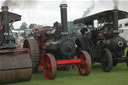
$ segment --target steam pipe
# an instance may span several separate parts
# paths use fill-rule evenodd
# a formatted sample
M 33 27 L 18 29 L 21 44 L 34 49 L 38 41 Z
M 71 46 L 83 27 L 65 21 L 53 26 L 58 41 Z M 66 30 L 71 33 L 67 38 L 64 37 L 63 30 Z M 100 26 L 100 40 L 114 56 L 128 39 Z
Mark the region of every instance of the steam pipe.
M 67 32 L 68 31 L 67 28 L 68 28 L 67 25 L 67 4 L 62 4 L 60 5 L 61 15 L 61 20 L 62 28 L 62 32 Z

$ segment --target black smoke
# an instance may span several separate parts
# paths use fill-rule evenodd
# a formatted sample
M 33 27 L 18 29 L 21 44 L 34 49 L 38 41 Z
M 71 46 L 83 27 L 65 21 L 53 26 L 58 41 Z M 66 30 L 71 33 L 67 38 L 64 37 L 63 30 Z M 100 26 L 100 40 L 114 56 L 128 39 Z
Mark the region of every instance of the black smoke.
M 2 5 L 3 6 L 7 6 L 12 9 L 19 8 L 25 8 L 23 9 L 31 8 L 35 6 L 36 6 L 37 0 L 5 0 Z

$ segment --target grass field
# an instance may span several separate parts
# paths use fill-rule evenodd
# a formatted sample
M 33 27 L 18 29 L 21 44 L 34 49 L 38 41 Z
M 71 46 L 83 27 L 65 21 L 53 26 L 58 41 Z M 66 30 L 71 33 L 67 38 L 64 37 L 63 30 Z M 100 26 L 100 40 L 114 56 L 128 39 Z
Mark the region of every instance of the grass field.
M 40 70 L 37 74 L 33 74 L 32 80 L 28 82 L 15 83 L 11 84 L 6 84 L 9 85 L 128 85 L 128 68 L 125 63 L 123 64 L 119 64 L 115 67 L 113 67 L 112 72 L 107 72 L 109 73 L 103 72 L 102 71 L 99 64 L 93 66 L 93 68 L 92 73 L 88 76 L 82 76 L 78 75 L 77 71 L 75 69 L 71 69 L 68 71 L 58 71 L 57 74 L 56 78 L 53 80 L 47 80 L 44 78 L 42 70 Z

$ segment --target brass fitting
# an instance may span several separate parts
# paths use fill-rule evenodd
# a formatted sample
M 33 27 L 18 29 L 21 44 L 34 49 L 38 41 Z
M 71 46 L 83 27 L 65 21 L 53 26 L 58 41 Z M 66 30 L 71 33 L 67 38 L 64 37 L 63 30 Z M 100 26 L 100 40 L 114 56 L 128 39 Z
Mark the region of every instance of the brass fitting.
M 60 8 L 67 8 L 67 4 L 60 4 Z
M 2 6 L 1 9 L 3 11 L 8 11 L 9 7 L 8 9 L 8 6 Z

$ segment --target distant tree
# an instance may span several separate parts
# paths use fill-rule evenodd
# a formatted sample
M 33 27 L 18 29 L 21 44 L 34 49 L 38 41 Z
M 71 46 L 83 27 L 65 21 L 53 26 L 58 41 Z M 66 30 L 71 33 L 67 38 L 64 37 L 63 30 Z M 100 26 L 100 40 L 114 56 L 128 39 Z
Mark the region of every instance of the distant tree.
M 33 28 L 37 27 L 37 24 L 30 24 L 29 27 L 29 29 L 33 29 Z
M 20 27 L 21 30 L 25 30 L 29 28 L 27 28 L 27 23 L 25 22 L 23 22 Z

